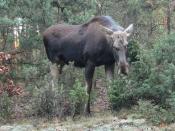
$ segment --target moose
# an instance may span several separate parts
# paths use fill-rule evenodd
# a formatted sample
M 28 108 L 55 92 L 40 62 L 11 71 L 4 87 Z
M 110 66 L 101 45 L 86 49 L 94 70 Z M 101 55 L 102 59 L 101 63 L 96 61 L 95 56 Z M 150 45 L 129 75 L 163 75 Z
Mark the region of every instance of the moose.
M 55 66 L 59 66 L 59 73 L 62 73 L 62 69 L 65 64 L 69 65 L 69 62 L 73 62 L 75 67 L 85 68 L 85 78 L 87 90 L 88 98 L 85 109 L 85 113 L 90 114 L 90 95 L 92 86 L 93 76 L 95 69 L 95 67 L 104 65 L 106 75 L 109 80 L 113 79 L 114 74 L 115 62 L 118 67 L 120 73 L 127 75 L 129 70 L 129 65 L 127 61 L 127 47 L 128 43 L 127 39 L 131 34 L 133 30 L 133 24 L 130 25 L 125 29 L 114 21 L 111 16 L 96 16 L 87 22 L 83 24 L 78 25 L 74 25 L 60 24 L 54 25 L 46 29 L 43 34 L 43 40 L 46 52 L 48 58 Z

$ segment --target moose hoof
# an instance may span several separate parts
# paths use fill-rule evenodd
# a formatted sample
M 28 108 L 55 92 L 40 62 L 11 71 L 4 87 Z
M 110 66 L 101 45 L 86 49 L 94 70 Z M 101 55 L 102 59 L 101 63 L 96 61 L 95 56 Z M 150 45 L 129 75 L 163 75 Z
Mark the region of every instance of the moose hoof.
M 87 108 L 84 113 L 85 116 L 87 117 L 91 117 L 92 116 L 92 112 Z
M 84 115 L 86 117 L 92 117 L 92 114 L 89 112 L 85 112 Z

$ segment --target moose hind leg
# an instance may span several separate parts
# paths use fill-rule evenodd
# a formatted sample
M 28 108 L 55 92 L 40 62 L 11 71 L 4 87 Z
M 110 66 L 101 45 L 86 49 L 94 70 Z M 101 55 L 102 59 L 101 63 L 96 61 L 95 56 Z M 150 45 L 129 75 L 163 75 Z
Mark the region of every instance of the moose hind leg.
M 87 90 L 88 100 L 85 107 L 85 111 L 86 115 L 89 115 L 90 113 L 90 95 L 92 87 L 93 76 L 95 68 L 94 64 L 89 62 L 86 66 L 85 69 L 85 76 L 86 86 Z
M 50 71 L 51 75 L 54 80 L 58 78 L 58 65 L 56 63 L 52 63 L 54 64 L 50 65 Z
M 64 68 L 64 63 L 62 62 L 61 61 L 58 71 L 59 74 L 62 74 L 63 66 Z

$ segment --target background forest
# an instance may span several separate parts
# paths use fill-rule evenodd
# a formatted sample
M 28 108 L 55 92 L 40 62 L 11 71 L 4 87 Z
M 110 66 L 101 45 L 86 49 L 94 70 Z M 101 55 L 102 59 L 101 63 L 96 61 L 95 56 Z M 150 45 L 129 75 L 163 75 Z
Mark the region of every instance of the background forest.
M 62 74 L 53 86 L 50 70 L 51 63 L 48 61 L 42 41 L 42 32 L 51 25 L 58 23 L 81 24 L 98 15 L 107 15 L 111 16 L 124 27 L 127 27 L 130 23 L 134 23 L 134 33 L 130 39 L 129 50 L 130 72 L 128 76 L 116 75 L 114 80 L 111 84 L 107 84 L 103 68 L 98 67 L 95 74 L 94 87 L 99 86 L 108 87 L 109 109 L 113 111 L 118 111 L 123 108 L 131 109 L 136 113 L 155 124 L 166 123 L 171 123 L 175 121 L 175 22 L 175 15 L 174 11 L 175 7 L 175 0 L 0 0 L 0 89 L 0 121 L 5 122 L 13 118 L 14 119 L 34 117 L 46 117 L 51 118 L 55 116 L 62 118 L 66 116 L 72 116 L 83 113 L 84 102 L 87 100 L 84 85 L 84 79 L 83 75 L 84 69 L 79 69 L 75 68 L 71 65 L 65 67 Z M 93 90 L 92 106 L 98 95 Z

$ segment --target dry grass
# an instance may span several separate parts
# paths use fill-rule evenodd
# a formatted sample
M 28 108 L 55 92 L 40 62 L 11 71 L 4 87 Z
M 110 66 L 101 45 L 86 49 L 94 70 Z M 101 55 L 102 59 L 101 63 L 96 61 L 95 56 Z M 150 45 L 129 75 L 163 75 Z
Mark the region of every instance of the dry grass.
M 53 127 L 59 130 L 60 129 L 64 129 L 74 131 L 80 130 L 80 131 L 84 129 L 82 128 L 91 128 L 95 125 L 106 124 L 111 122 L 116 118 L 111 114 L 113 113 L 107 112 L 100 112 L 102 113 L 97 113 L 92 115 L 91 117 L 79 116 L 78 116 L 73 119 L 72 117 L 68 117 L 64 119 L 66 120 L 61 120 L 57 118 L 53 118 L 52 120 L 48 120 L 47 118 L 32 118 L 20 120 L 15 120 L 15 124 L 23 125 L 28 124 L 32 125 L 37 129 L 41 129 L 51 127 Z
M 78 117 L 78 116 L 74 119 L 73 119 L 69 117 L 64 121 L 60 122 L 54 124 L 55 127 L 63 127 L 69 130 L 75 131 L 80 130 L 85 127 L 87 128 L 91 128 L 95 125 L 98 125 L 104 123 L 102 124 L 109 123 L 112 121 L 113 121 L 114 117 L 110 112 L 105 113 L 107 112 L 104 113 L 100 113 L 92 115 L 94 116 L 88 117 L 83 117 L 85 116 Z

